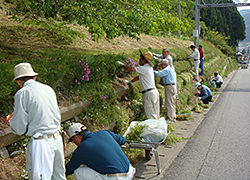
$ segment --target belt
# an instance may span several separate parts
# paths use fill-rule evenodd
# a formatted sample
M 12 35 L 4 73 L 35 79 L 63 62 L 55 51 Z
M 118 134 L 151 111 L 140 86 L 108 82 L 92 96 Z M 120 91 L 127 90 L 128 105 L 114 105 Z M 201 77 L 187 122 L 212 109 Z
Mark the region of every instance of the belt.
M 200 59 L 194 59 L 194 61 L 198 61 Z
M 115 174 L 107 174 L 108 177 L 123 177 L 127 175 L 127 173 L 119 173 Z
M 128 173 L 121 173 L 111 174 L 107 174 L 108 177 L 123 177 L 127 175 L 131 169 L 131 165 L 130 165 Z
M 155 89 L 156 88 L 152 88 L 142 91 L 142 95 L 143 94 L 150 91 Z
M 51 134 L 47 134 L 47 138 L 51 138 L 56 137 L 60 135 L 59 131 L 55 132 L 57 133 Z M 34 137 L 35 140 L 40 139 L 44 139 L 44 136 L 40 136 L 36 138 Z
M 164 84 L 167 85 L 176 85 L 173 83 L 169 83 L 171 84 Z

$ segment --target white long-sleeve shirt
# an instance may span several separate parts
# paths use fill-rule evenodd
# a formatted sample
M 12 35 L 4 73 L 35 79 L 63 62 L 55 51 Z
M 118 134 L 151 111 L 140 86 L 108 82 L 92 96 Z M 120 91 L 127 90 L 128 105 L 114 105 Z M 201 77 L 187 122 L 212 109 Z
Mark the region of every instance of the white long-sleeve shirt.
M 198 49 L 195 48 L 195 49 L 191 55 L 187 57 L 189 58 L 193 58 L 195 60 L 200 60 L 200 54 L 198 50 Z
M 211 79 L 214 79 L 215 78 L 217 83 L 222 82 L 223 82 L 223 78 L 218 74 L 217 76 L 212 76 Z
M 169 65 L 173 70 L 174 72 L 175 70 L 175 68 L 174 68 L 172 56 L 168 55 L 168 56 L 164 58 L 162 55 L 156 54 L 155 53 L 153 54 L 155 59 L 156 59 L 160 62 L 164 59 L 168 60 L 169 61 Z
M 55 93 L 53 89 L 47 85 L 37 82 L 32 79 L 25 82 L 23 87 L 15 93 L 14 102 L 14 110 L 12 118 L 10 120 L 10 126 L 13 133 L 20 135 L 25 134 L 29 136 L 33 136 L 37 132 L 44 134 L 53 134 L 60 130 L 61 116 L 59 108 L 57 102 Z

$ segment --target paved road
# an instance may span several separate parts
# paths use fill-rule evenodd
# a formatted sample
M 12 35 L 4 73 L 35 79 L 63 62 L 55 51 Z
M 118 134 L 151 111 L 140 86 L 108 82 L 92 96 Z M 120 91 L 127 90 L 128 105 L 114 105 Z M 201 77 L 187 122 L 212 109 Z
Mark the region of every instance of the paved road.
M 200 125 L 195 132 L 194 137 L 190 139 L 174 161 L 167 170 L 163 172 L 165 176 L 161 179 L 182 180 L 215 180 L 219 179 L 226 180 L 239 180 L 250 179 L 250 69 L 239 69 L 223 91 Z

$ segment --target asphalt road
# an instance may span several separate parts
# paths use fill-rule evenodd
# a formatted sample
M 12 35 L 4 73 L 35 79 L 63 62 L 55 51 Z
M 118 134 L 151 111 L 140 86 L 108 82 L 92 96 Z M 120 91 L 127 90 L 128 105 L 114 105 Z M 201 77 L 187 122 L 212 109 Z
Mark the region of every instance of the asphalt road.
M 250 69 L 239 69 L 223 91 L 195 132 L 193 138 L 189 139 L 186 145 L 166 171 L 162 172 L 165 176 L 160 179 L 183 180 L 216 180 L 220 179 L 225 180 L 239 180 L 250 179 Z

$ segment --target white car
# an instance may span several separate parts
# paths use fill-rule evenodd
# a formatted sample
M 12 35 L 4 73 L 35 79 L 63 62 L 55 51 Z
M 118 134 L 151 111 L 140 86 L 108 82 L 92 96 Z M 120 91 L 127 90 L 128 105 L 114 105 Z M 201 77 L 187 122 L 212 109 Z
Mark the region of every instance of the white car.
M 242 62 L 241 65 L 241 69 L 246 68 L 248 68 L 248 63 L 246 62 Z

